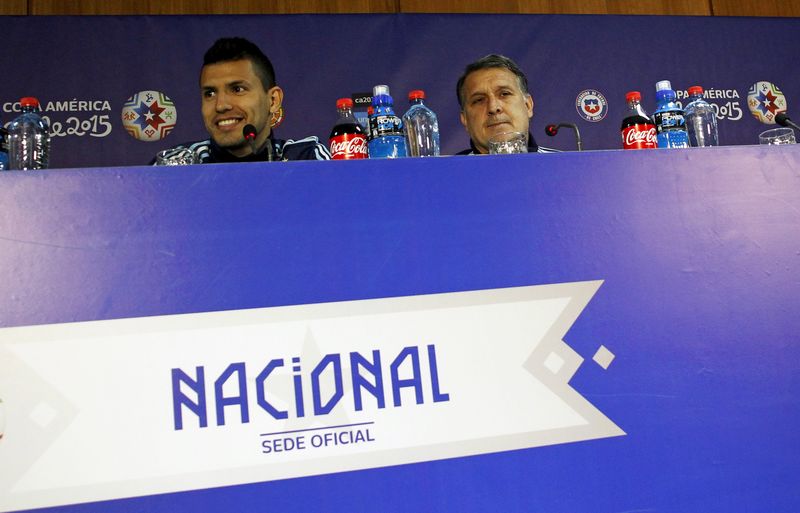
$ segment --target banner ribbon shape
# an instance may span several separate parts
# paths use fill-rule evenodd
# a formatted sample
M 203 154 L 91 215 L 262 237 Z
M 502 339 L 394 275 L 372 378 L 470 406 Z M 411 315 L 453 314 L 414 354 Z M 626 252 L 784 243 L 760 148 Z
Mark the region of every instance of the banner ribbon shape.
M 346 302 L 4 329 L 0 331 L 0 510 L 5 511 L 215 487 L 451 458 L 623 435 L 623 431 L 567 384 L 584 360 L 561 339 L 603 282 L 582 282 Z

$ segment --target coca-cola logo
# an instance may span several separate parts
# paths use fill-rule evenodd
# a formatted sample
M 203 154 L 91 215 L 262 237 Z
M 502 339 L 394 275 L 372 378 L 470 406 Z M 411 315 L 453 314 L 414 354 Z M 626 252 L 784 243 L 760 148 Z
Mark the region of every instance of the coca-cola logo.
M 331 156 L 334 158 L 346 156 L 367 156 L 367 142 L 365 137 L 354 137 L 346 140 L 331 140 L 330 145 Z
M 656 128 L 652 127 L 648 129 L 641 129 L 639 125 L 632 127 L 625 132 L 624 143 L 626 146 L 641 145 L 651 145 L 655 146 L 657 143 Z

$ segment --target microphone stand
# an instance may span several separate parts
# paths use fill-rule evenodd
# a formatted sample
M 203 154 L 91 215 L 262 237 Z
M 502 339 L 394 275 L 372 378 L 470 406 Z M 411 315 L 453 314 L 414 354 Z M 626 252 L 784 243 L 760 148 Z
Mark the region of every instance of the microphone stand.
M 582 151 L 582 142 L 579 130 L 576 124 L 570 123 L 560 123 L 556 125 L 547 125 L 545 130 L 547 135 L 551 136 L 555 136 L 558 132 L 558 128 L 569 128 L 573 130 L 575 134 L 576 143 L 577 151 Z
M 775 117 L 775 120 L 778 125 L 785 127 L 790 127 L 796 130 L 800 130 L 800 126 L 795 123 L 783 112 L 779 112 Z

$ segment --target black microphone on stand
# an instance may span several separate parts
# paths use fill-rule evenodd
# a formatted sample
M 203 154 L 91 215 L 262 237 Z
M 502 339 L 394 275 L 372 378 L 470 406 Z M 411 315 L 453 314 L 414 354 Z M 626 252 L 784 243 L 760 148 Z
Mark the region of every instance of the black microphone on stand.
M 257 133 L 255 128 L 253 124 L 248 124 L 243 127 L 243 135 L 245 140 L 249 142 L 253 155 L 255 155 L 257 149 L 255 145 L 255 141 Z
M 575 134 L 576 143 L 577 147 L 577 151 L 582 151 L 582 143 L 580 133 L 578 128 L 575 124 L 569 123 L 560 123 L 558 124 L 550 124 L 545 127 L 545 133 L 549 136 L 553 137 L 553 136 L 557 135 L 559 128 L 569 128 L 573 130 Z
M 244 138 L 248 141 L 251 147 L 252 153 L 255 156 L 257 152 L 257 149 L 255 141 L 257 134 L 256 128 L 252 124 L 248 124 L 243 127 L 243 134 Z M 273 161 L 272 145 L 270 140 L 267 141 L 268 161 Z
M 780 112 L 775 115 L 775 120 L 778 125 L 785 127 L 790 127 L 796 130 L 800 130 L 800 126 L 795 123 L 783 112 Z

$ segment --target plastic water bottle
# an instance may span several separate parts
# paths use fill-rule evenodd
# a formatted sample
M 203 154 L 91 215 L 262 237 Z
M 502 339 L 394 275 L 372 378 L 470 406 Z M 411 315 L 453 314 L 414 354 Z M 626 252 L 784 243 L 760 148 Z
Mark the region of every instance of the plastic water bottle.
M 657 130 L 657 138 L 658 148 L 688 148 L 688 135 L 685 125 L 684 112 L 675 101 L 676 97 L 675 91 L 672 89 L 670 81 L 664 80 L 656 83 L 656 92 L 657 108 L 654 114 L 654 120 Z
M 405 138 L 402 120 L 395 113 L 393 109 L 393 101 L 387 85 L 376 85 L 373 89 L 372 107 L 373 111 L 369 119 L 370 136 L 368 146 L 370 158 L 398 158 L 407 156 Z
M 412 157 L 429 156 L 440 156 L 440 141 L 438 121 L 436 114 L 424 104 L 425 94 L 423 90 L 414 90 L 409 92 L 408 98 L 411 105 L 408 111 L 403 115 L 408 155 Z
M 703 97 L 703 88 L 700 86 L 693 86 L 688 89 L 689 98 L 689 102 L 684 109 L 684 114 L 690 145 L 694 147 L 719 146 L 716 114 L 712 105 L 705 101 Z
M 4 128 L 0 127 L 0 171 L 4 171 L 9 169 L 8 144 L 8 131 Z
M 22 112 L 9 126 L 9 164 L 11 170 L 31 170 L 48 168 L 49 162 L 49 149 L 50 143 L 49 126 L 38 113 L 39 103 L 35 97 L 25 97 L 20 100 Z

